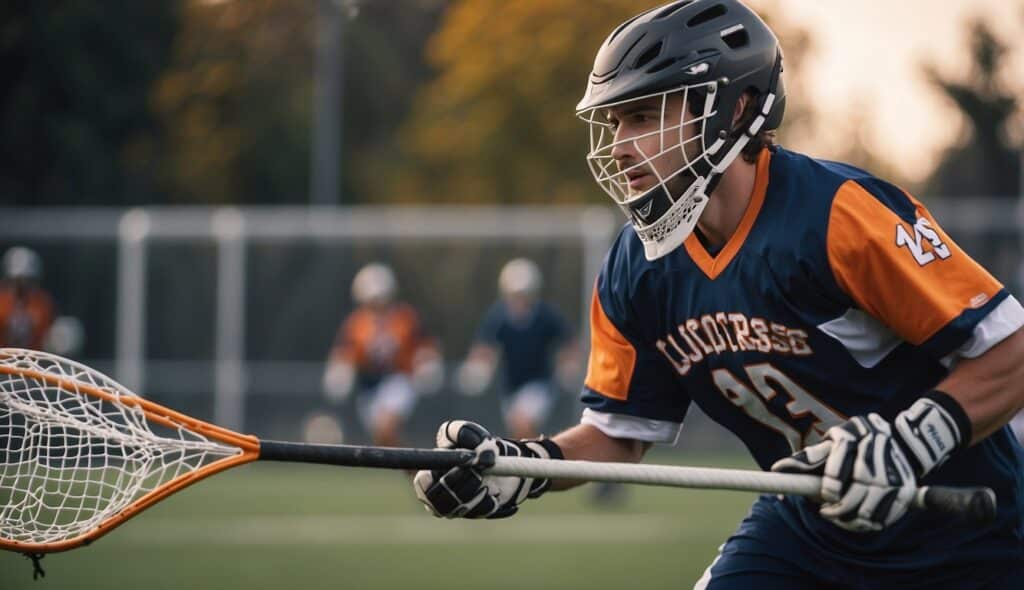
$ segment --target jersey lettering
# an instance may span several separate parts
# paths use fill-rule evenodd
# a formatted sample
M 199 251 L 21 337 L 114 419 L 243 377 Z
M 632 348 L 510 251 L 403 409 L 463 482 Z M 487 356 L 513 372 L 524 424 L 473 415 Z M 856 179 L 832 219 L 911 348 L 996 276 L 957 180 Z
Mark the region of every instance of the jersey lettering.
M 901 222 L 896 225 L 896 246 L 901 247 L 907 247 L 919 266 L 924 266 L 935 260 L 936 256 L 940 259 L 948 259 L 951 254 L 948 247 L 930 224 L 926 218 L 919 217 L 913 227 L 913 238 Z M 928 242 L 931 246 L 930 252 L 924 249 L 924 241 Z
M 701 315 L 700 319 L 691 318 L 679 324 L 676 330 L 655 341 L 655 347 L 673 366 L 680 376 L 686 376 L 693 367 L 710 356 L 731 352 L 754 351 L 784 355 L 807 356 L 813 354 L 806 331 L 789 327 L 776 322 L 768 322 L 761 318 L 749 318 L 739 313 L 718 313 Z

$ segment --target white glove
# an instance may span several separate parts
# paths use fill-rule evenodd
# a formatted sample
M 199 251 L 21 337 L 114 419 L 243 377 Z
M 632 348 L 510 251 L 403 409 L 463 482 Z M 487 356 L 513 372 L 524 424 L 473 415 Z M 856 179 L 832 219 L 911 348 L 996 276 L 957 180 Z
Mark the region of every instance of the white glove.
M 969 444 L 971 436 L 971 424 L 965 413 L 951 397 L 941 392 L 931 392 L 928 396 L 918 399 L 911 407 L 897 415 L 894 421 L 897 441 L 902 445 L 919 479 L 925 476 L 946 461 L 954 451 Z M 937 400 L 944 398 L 945 406 Z
M 417 497 L 433 515 L 448 518 L 505 518 L 518 512 L 518 505 L 526 499 L 540 497 L 550 486 L 550 480 L 524 477 L 486 475 L 473 468 L 457 467 L 447 471 L 419 471 L 414 478 L 413 485 Z M 519 441 L 495 437 L 477 423 L 460 420 L 444 422 L 437 432 L 437 446 L 444 449 L 463 448 L 475 450 L 485 464 L 490 463 L 494 456 L 508 456 L 563 459 L 561 448 L 549 439 Z
M 878 531 L 894 523 L 905 514 L 916 492 L 916 479 L 909 462 L 900 446 L 893 439 L 890 424 L 874 412 L 866 417 L 858 416 L 828 430 L 825 441 L 809 447 L 772 465 L 772 471 L 807 473 L 822 472 L 821 496 L 824 502 L 819 511 L 822 516 L 842 528 L 853 531 Z
M 456 374 L 456 385 L 458 392 L 464 396 L 471 397 L 476 397 L 481 395 L 486 391 L 492 380 L 495 368 L 493 363 L 477 360 L 467 360 L 461 364 Z
M 323 390 L 327 400 L 334 404 L 340 404 L 346 400 L 351 394 L 354 388 L 356 373 L 354 367 L 348 362 L 329 362 L 329 364 L 323 376 L 322 381 Z
M 895 428 L 877 414 L 855 417 L 843 424 L 829 429 L 823 442 L 813 445 L 775 463 L 772 467 L 773 471 L 816 473 L 823 475 L 821 495 L 824 502 L 820 514 L 840 527 L 855 531 L 880 530 L 899 520 L 906 512 L 916 492 L 917 481 L 940 465 L 969 439 L 970 422 L 949 395 L 934 391 L 899 414 L 894 421 Z M 939 404 L 938 399 L 949 400 Z

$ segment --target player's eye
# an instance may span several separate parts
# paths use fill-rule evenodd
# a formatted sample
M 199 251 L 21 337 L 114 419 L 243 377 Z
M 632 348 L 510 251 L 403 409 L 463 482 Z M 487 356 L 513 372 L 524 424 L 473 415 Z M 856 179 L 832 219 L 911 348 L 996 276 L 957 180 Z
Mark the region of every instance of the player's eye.
M 629 117 L 632 124 L 640 126 L 649 125 L 658 118 L 652 112 L 637 112 L 630 115 Z

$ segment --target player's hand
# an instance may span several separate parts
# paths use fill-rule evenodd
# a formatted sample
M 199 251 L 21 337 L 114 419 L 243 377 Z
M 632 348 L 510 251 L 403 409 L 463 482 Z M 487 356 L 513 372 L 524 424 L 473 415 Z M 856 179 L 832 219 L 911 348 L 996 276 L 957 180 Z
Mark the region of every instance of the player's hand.
M 413 483 L 417 497 L 433 515 L 448 518 L 503 518 L 516 514 L 519 504 L 528 498 L 537 498 L 550 487 L 550 480 L 524 477 L 486 475 L 476 468 L 457 467 L 447 471 L 418 471 Z M 508 456 L 563 459 L 560 448 L 549 439 L 519 441 L 495 437 L 480 425 L 472 422 L 457 420 L 443 423 L 437 432 L 437 447 L 446 449 L 461 448 L 475 450 L 484 464 L 490 463 L 495 456 Z
M 354 367 L 350 364 L 346 362 L 330 362 L 322 378 L 322 384 L 325 396 L 328 401 L 335 404 L 339 404 L 349 397 L 354 388 L 356 373 Z
M 905 454 L 893 437 L 890 424 L 876 414 L 857 416 L 840 425 L 829 429 L 823 442 L 808 447 L 773 464 L 772 471 L 822 474 L 821 496 L 824 502 L 819 512 L 824 518 L 845 529 L 855 531 L 878 531 L 894 523 L 905 514 L 916 492 L 916 477 Z
M 947 460 L 953 452 L 969 444 L 971 436 L 971 424 L 963 410 L 947 394 L 941 394 L 934 397 L 921 397 L 909 408 L 897 415 L 894 421 L 895 437 L 905 451 L 918 478 L 923 478 Z M 953 414 L 958 414 L 959 420 Z
M 494 364 L 490 362 L 481 360 L 467 360 L 460 365 L 456 373 L 455 384 L 459 393 L 468 397 L 476 397 L 481 395 L 486 391 L 492 380 L 495 368 Z
M 431 396 L 439 392 L 443 388 L 445 373 L 444 364 L 440 356 L 433 351 L 425 352 L 419 351 L 416 355 L 413 364 L 413 369 L 411 379 L 413 387 L 420 396 Z
M 815 473 L 823 476 L 821 496 L 825 502 L 820 514 L 842 527 L 852 530 L 879 530 L 898 520 L 906 511 L 916 491 L 916 482 L 938 467 L 956 450 L 966 445 L 970 438 L 970 422 L 948 395 L 933 391 L 896 416 L 892 426 L 876 414 L 855 418 L 828 431 L 825 441 L 808 447 L 774 464 L 771 470 L 801 473 Z

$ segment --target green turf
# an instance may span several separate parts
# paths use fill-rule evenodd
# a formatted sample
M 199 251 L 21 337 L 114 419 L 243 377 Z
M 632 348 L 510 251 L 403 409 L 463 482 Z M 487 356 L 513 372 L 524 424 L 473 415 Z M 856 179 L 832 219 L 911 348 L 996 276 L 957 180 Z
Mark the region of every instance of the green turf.
M 17 555 L 0 551 L 0 589 L 75 590 L 216 588 L 256 590 L 429 589 L 484 588 L 489 590 L 530 588 L 647 589 L 690 587 L 714 556 L 718 546 L 734 528 L 754 498 L 752 494 L 631 486 L 625 504 L 610 510 L 591 506 L 589 486 L 528 503 L 520 514 L 506 521 L 442 521 L 426 515 L 415 500 L 407 479 L 397 472 L 272 464 L 248 466 L 217 476 L 162 502 L 89 547 L 46 557 L 46 582 L 32 583 L 30 562 Z M 722 466 L 749 466 L 741 459 L 703 457 L 686 463 Z

